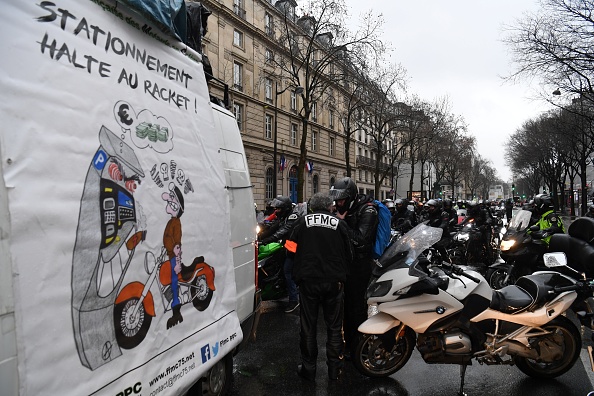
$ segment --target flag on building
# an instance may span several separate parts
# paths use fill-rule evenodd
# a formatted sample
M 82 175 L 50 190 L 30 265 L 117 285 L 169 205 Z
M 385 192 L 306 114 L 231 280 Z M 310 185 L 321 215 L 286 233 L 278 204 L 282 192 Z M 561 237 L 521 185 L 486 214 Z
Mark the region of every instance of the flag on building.
M 307 161 L 306 164 L 307 171 L 311 174 L 313 171 L 313 162 L 311 161 Z
M 286 167 L 286 157 L 285 159 L 284 155 L 281 155 L 279 163 L 279 168 L 281 173 Z

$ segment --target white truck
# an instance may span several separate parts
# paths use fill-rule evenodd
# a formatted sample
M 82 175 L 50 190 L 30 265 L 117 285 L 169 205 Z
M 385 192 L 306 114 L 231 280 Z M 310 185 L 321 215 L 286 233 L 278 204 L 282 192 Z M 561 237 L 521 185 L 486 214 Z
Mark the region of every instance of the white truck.
M 0 113 L 3 127 L 0 132 L 0 334 L 0 395 L 134 395 L 225 394 L 232 371 L 232 356 L 257 328 L 260 300 L 257 286 L 256 225 L 252 187 L 240 134 L 234 116 L 210 95 L 201 54 L 188 46 L 176 32 L 150 16 L 159 2 L 135 0 L 113 2 L 108 0 L 9 0 L 0 16 L 0 30 L 8 39 L 3 41 Z M 185 4 L 181 0 L 168 2 L 176 12 L 185 12 Z

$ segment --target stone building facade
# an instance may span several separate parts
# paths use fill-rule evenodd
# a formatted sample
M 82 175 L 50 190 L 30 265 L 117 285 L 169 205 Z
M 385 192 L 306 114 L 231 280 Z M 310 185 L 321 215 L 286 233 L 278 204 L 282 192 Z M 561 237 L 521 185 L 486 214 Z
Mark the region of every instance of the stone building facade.
M 254 188 L 254 195 L 258 208 L 264 208 L 266 202 L 273 197 L 274 182 L 277 195 L 287 195 L 296 201 L 297 165 L 299 159 L 302 125 L 297 113 L 301 107 L 300 98 L 294 89 L 286 89 L 281 82 L 273 80 L 267 72 L 267 59 L 282 50 L 276 42 L 286 9 L 297 25 L 299 17 L 294 13 L 298 3 L 294 0 L 207 0 L 201 2 L 212 12 L 208 19 L 207 30 L 202 42 L 202 49 L 211 62 L 214 77 L 231 87 L 230 96 L 233 111 L 240 127 Z M 340 109 L 319 106 L 309 120 L 307 161 L 314 165 L 310 173 L 306 171 L 303 196 L 306 200 L 318 191 L 327 191 L 335 180 L 346 176 L 345 143 L 344 130 L 340 118 Z M 355 134 L 351 147 L 351 156 L 352 175 L 362 193 L 373 193 L 374 187 L 372 164 L 372 150 L 364 134 Z M 383 199 L 391 195 L 392 182 L 388 177 L 382 185 L 379 198 Z M 275 132 L 277 145 L 276 175 L 274 171 L 274 144 Z M 405 196 L 406 192 L 396 190 L 396 196 Z M 408 181 L 402 180 L 401 185 L 408 187 Z M 335 90 L 339 91 L 343 88 L 337 86 Z

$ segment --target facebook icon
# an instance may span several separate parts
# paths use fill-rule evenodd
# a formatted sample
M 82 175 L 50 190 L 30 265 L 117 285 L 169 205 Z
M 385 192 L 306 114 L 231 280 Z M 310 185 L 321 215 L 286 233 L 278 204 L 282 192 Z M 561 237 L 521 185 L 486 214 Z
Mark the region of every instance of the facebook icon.
M 201 351 L 202 363 L 205 363 L 211 358 L 210 353 L 210 349 L 209 344 L 202 346 Z

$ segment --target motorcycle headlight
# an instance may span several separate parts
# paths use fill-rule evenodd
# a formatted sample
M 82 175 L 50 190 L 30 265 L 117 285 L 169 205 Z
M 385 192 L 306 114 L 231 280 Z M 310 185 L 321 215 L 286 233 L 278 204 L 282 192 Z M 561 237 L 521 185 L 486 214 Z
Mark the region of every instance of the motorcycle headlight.
M 369 306 L 368 304 L 368 308 L 367 315 L 368 313 L 368 318 L 377 314 L 379 311 L 377 304 L 370 304 Z
M 384 296 L 391 290 L 392 284 L 392 280 L 385 280 L 387 281 L 376 282 L 370 285 L 367 291 L 367 298 L 374 297 L 380 297 Z
M 516 241 L 512 239 L 510 240 L 503 240 L 500 245 L 500 250 L 503 251 L 507 251 L 509 250 L 515 245 Z

